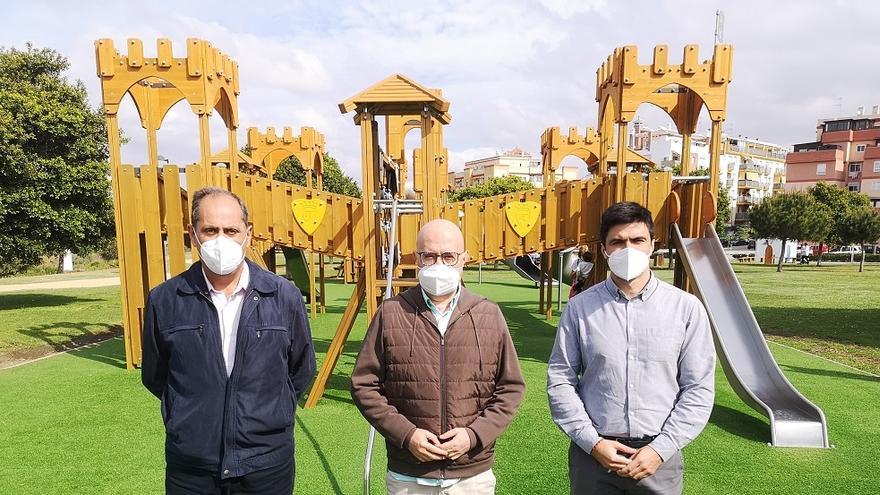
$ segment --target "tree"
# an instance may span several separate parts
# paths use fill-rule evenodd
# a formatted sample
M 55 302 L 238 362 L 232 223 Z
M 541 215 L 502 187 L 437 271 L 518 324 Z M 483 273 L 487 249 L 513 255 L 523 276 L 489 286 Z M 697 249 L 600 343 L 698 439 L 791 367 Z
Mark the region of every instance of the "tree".
M 491 178 L 480 184 L 471 185 L 449 193 L 448 200 L 454 202 L 487 197 L 505 194 L 532 189 L 535 187 L 532 183 L 520 177 L 511 175 Z
M 342 171 L 337 161 L 328 153 L 324 153 L 323 174 L 323 189 L 333 193 L 361 198 L 361 191 L 356 182 Z M 298 159 L 294 157 L 289 157 L 280 164 L 275 173 L 273 179 L 303 186 L 306 186 L 306 173 Z M 312 171 L 314 185 L 316 185 L 315 171 Z
M 61 256 L 67 248 L 78 255 L 101 249 L 114 238 L 113 211 L 110 194 L 107 136 L 102 112 L 89 107 L 85 87 L 80 80 L 70 84 L 62 74 L 70 65 L 65 57 L 51 49 L 35 49 L 29 43 L 24 50 L 0 48 L 0 275 L 13 274 L 39 262 L 46 255 Z
M 842 216 L 838 234 L 843 244 L 860 244 L 862 252 L 859 269 L 859 272 L 863 272 L 865 257 L 865 244 L 875 244 L 880 238 L 880 213 L 869 206 L 863 206 L 849 211 Z
M 767 238 L 779 238 L 782 242 L 777 269 L 777 272 L 781 272 L 787 240 L 816 240 L 826 238 L 831 227 L 831 213 L 826 206 L 816 201 L 812 195 L 801 192 L 792 192 L 773 196 L 752 207 L 750 214 L 750 223 L 757 236 Z
M 851 192 L 843 188 L 823 182 L 819 182 L 807 190 L 819 202 L 828 207 L 832 214 L 832 224 L 827 236 L 820 240 L 819 253 L 817 257 L 817 267 L 821 262 L 823 244 L 839 245 L 844 243 L 841 237 L 841 231 L 844 217 L 857 208 L 870 207 L 870 200 L 867 195 Z

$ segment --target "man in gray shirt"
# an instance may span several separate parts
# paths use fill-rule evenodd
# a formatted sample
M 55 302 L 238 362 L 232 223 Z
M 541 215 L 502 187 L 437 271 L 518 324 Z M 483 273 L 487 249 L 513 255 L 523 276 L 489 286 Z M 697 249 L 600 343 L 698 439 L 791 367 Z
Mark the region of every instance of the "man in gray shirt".
M 572 494 L 614 494 L 618 493 L 681 494 L 683 487 L 683 464 L 680 450 L 700 433 L 710 416 L 714 398 L 715 356 L 707 314 L 697 298 L 656 278 L 649 268 L 649 255 L 654 251 L 654 227 L 650 211 L 635 203 L 617 203 L 604 212 L 601 223 L 602 250 L 612 273 L 609 279 L 572 298 L 562 315 L 548 367 L 548 392 L 552 419 L 573 440 L 569 452 L 569 474 Z

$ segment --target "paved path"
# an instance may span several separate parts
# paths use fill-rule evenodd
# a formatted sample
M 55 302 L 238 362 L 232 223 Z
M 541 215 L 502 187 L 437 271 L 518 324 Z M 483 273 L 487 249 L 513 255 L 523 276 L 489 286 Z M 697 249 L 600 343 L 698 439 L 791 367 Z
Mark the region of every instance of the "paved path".
M 0 293 L 27 291 L 40 291 L 50 289 L 63 289 L 86 288 L 117 286 L 121 283 L 118 277 L 103 277 L 101 278 L 64 280 L 44 282 L 38 282 L 19 284 L 0 285 Z

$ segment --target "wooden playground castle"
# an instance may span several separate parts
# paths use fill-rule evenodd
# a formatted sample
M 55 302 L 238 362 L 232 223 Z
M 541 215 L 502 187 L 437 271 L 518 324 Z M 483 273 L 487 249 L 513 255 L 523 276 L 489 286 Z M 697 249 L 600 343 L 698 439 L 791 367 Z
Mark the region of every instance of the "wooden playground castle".
M 680 63 L 670 63 L 668 46 L 656 46 L 650 63 L 640 65 L 636 46 L 617 47 L 597 71 L 598 131 L 588 127 L 583 135 L 573 127 L 566 136 L 555 126 L 540 136 L 545 187 L 517 193 L 454 203 L 447 202 L 448 155 L 443 142 L 443 127 L 451 123 L 450 104 L 438 89 L 429 89 L 402 75 L 393 75 L 339 104 L 340 111 L 352 114 L 361 134 L 363 198 L 356 198 L 323 192 L 322 171 L 325 140 L 319 132 L 305 126 L 297 137 L 286 127 L 280 137 L 273 128 L 247 130 L 248 155 L 238 152 L 238 64 L 203 39 L 187 39 L 185 56 L 174 55 L 170 40 L 158 39 L 155 58 L 145 57 L 141 40 L 129 39 L 125 55 L 116 50 L 111 39 L 100 39 L 95 46 L 110 145 L 113 192 L 122 290 L 126 361 L 129 368 L 140 365 L 143 310 L 149 289 L 186 269 L 186 253 L 198 259 L 185 230 L 189 222 L 188 193 L 205 186 L 218 186 L 240 195 L 250 209 L 254 237 L 248 257 L 273 270 L 275 246 L 293 247 L 310 253 L 310 311 L 314 318 L 323 304 L 323 257 L 345 260 L 357 267 L 356 285 L 306 404 L 314 408 L 339 358 L 362 304 L 372 316 L 389 281 L 395 291 L 415 284 L 415 238 L 419 226 L 433 218 L 446 218 L 460 225 L 473 263 L 486 262 L 541 252 L 540 311 L 552 312 L 552 252 L 589 244 L 598 253 L 600 214 L 615 201 L 636 201 L 651 210 L 656 225 L 658 245 L 668 245 L 671 226 L 676 223 L 685 237 L 700 237 L 706 225 L 715 220 L 722 124 L 726 117 L 727 89 L 731 79 L 733 47 L 715 44 L 711 59 L 699 62 L 697 45 L 685 45 Z M 667 171 L 656 171 L 648 160 L 627 148 L 628 127 L 640 105 L 647 103 L 661 108 L 672 118 L 684 139 L 680 178 Z M 199 121 L 200 162 L 183 167 L 158 164 L 157 133 L 169 108 L 185 99 Z M 148 163 L 137 167 L 121 164 L 118 111 L 125 94 L 132 96 L 147 137 Z M 711 120 L 709 177 L 691 177 L 690 142 L 703 108 Z M 594 176 L 586 180 L 555 182 L 555 172 L 564 157 L 572 155 L 583 159 Z M 307 171 L 308 183 L 302 187 L 272 179 L 278 164 L 294 155 Z M 227 151 L 212 155 L 208 119 L 216 110 L 227 128 Z M 404 151 L 405 136 L 416 129 L 422 138 L 410 161 Z M 395 199 L 418 208 L 392 222 Z M 383 258 L 389 251 L 398 255 L 393 274 L 385 273 Z M 594 279 L 605 278 L 607 271 L 598 256 Z M 676 284 L 687 287 L 684 273 L 676 263 Z

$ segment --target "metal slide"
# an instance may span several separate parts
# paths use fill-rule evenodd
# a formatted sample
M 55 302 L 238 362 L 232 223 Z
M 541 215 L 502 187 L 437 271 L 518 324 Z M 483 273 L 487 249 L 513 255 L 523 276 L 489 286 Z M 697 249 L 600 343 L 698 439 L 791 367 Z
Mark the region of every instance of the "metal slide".
M 826 420 L 822 411 L 795 389 L 782 372 L 775 361 L 714 229 L 709 225 L 705 238 L 683 238 L 678 225 L 673 225 L 673 241 L 688 276 L 706 308 L 714 333 L 716 349 L 726 376 L 733 388 L 744 402 L 769 419 L 771 430 L 771 445 L 779 447 L 802 447 L 829 448 Z
M 285 278 L 293 282 L 301 292 L 308 303 L 310 295 L 310 281 L 308 260 L 306 252 L 300 249 L 283 246 L 281 248 L 285 258 Z
M 502 261 L 511 268 L 518 274 L 524 278 L 531 281 L 537 285 L 540 279 L 540 267 L 534 263 L 530 257 L 526 255 L 527 256 L 521 256 L 509 258 L 506 258 Z

